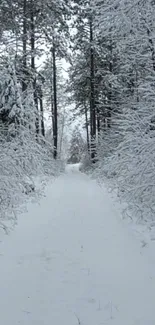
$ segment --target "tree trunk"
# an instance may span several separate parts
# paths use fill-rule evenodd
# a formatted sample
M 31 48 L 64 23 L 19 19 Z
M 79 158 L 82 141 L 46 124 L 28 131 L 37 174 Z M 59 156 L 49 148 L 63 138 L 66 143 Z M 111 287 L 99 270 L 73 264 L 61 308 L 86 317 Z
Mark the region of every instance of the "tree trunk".
M 51 112 L 52 126 L 53 138 L 54 140 L 54 112 L 53 97 L 53 60 L 52 51 L 52 47 L 51 49 L 51 66 L 50 81 L 50 100 L 51 108 Z
M 86 104 L 84 104 L 85 114 L 86 128 L 87 143 L 88 152 L 90 152 L 90 148 L 89 137 L 89 133 L 88 124 L 89 126 L 88 119 L 88 114 Z
M 110 81 L 109 86 L 108 101 L 109 102 L 107 116 L 107 127 L 110 128 L 111 128 L 111 121 L 112 105 L 112 85 Z M 113 57 L 112 51 L 113 53 L 112 45 L 112 41 L 110 41 L 110 46 L 109 48 L 110 52 L 109 56 L 110 58 L 109 67 L 109 71 L 111 75 L 113 70 L 112 55 Z
M 40 134 L 39 133 L 39 117 L 38 102 L 36 82 L 36 78 L 35 63 L 35 33 L 34 16 L 34 5 L 33 0 L 31 0 L 31 7 L 30 11 L 31 23 L 31 69 L 33 76 L 33 85 L 34 97 L 34 101 L 36 109 L 36 119 L 35 123 L 36 129 L 36 135 Z
M 26 76 L 27 72 L 27 0 L 22 0 L 24 1 L 23 4 L 23 39 L 22 37 L 23 45 L 23 71 L 22 88 L 23 93 L 27 88 Z
M 54 157 L 56 160 L 57 156 L 57 149 L 58 137 L 58 133 L 57 116 L 57 85 L 56 64 L 56 60 L 55 51 L 56 53 L 55 45 L 55 41 L 53 40 L 52 54 L 53 60 L 53 107 L 54 127 L 53 131 L 54 135 Z
M 94 54 L 94 47 L 93 40 L 94 42 L 93 35 L 93 28 L 92 17 L 90 17 L 90 89 L 90 116 L 91 122 L 90 120 L 91 126 L 91 157 L 93 162 L 95 162 L 96 148 L 95 144 L 96 136 L 96 116 L 95 97 L 95 73 Z
M 100 111 L 98 107 L 97 108 L 97 129 L 98 135 L 99 135 L 101 127 L 100 122 Z
M 53 98 L 52 93 L 51 96 L 51 112 L 52 116 L 51 114 L 52 118 L 52 126 L 53 136 L 53 140 L 54 138 L 54 133 L 55 135 L 54 128 L 54 111 Z
M 59 141 L 60 143 L 60 148 L 59 151 L 60 149 L 59 154 L 60 158 L 61 158 L 61 154 L 63 141 L 64 132 L 65 120 L 65 115 L 63 115 L 62 125 L 61 132 L 61 136 Z
M 44 116 L 43 101 L 43 96 L 41 87 L 40 85 L 39 96 L 40 107 L 41 121 L 41 133 L 44 137 L 45 135 L 45 131 L 44 120 Z

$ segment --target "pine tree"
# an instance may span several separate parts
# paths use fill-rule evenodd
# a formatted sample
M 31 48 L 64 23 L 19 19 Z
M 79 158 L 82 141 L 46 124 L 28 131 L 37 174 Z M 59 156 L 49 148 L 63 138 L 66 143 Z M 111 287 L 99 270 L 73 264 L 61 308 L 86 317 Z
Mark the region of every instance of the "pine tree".
M 15 70 L 13 64 L 9 63 L 8 64 L 5 70 L 5 77 L 2 83 L 1 83 L 0 104 L 0 115 L 1 127 L 8 136 L 15 136 L 17 132 L 18 133 L 20 125 L 23 123 L 23 111 L 22 100 L 20 94 L 19 84 L 18 84 L 16 75 Z
M 82 154 L 84 147 L 84 142 L 78 127 L 76 126 L 73 131 L 72 136 L 70 143 L 69 156 L 68 163 L 79 163 L 81 159 Z

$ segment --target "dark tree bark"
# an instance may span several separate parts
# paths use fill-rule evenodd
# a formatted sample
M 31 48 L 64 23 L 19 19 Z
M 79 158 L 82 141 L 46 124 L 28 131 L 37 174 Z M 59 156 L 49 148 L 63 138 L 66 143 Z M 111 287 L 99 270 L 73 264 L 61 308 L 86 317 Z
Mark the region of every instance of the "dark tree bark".
M 41 133 L 44 137 L 45 136 L 45 132 L 44 119 L 44 115 L 43 100 L 43 95 L 41 86 L 39 86 L 39 101 L 40 107 L 41 121 Z
M 94 42 L 93 35 L 93 28 L 92 17 L 90 17 L 90 23 L 89 21 L 90 29 L 90 113 L 91 135 L 91 156 L 93 163 L 95 160 L 96 150 L 95 146 L 96 134 L 96 116 L 95 97 L 95 73 L 94 54 L 94 47 L 93 40 Z
M 22 85 L 22 91 L 24 92 L 27 88 L 26 78 L 27 70 L 27 0 L 23 0 L 23 68 Z
M 112 85 L 110 81 L 109 86 L 108 98 L 109 106 L 108 104 L 107 120 L 107 127 L 110 128 L 111 128 L 111 121 L 112 105 Z M 111 75 L 113 71 L 113 62 L 112 64 L 113 60 L 112 62 L 113 58 L 113 54 L 112 53 L 113 51 L 112 46 L 112 42 L 110 39 L 109 53 L 110 51 L 109 58 L 110 58 L 109 65 L 109 71 Z
M 30 16 L 31 20 L 31 69 L 33 76 L 33 85 L 34 97 L 34 101 L 36 109 L 36 119 L 35 123 L 36 129 L 36 134 L 38 135 L 40 130 L 39 129 L 39 116 L 38 103 L 36 79 L 35 62 L 35 31 L 34 14 L 34 4 L 33 0 L 31 0 Z
M 88 113 L 87 108 L 85 103 L 84 102 L 85 116 L 86 129 L 87 143 L 88 152 L 90 152 L 90 145 L 89 136 L 89 132 L 88 125 L 89 127 L 88 117 Z
M 54 127 L 53 132 L 54 150 L 54 157 L 56 160 L 57 156 L 57 152 L 58 134 L 58 130 L 57 113 L 57 79 L 56 62 L 56 54 L 55 41 L 53 40 L 52 54 L 53 62 L 53 111 Z
M 101 129 L 100 120 L 100 111 L 98 107 L 97 107 L 96 111 L 97 115 L 97 130 L 99 136 L 99 134 Z
M 52 91 L 53 89 L 51 85 L 51 109 L 52 123 L 53 137 L 54 140 L 54 111 L 53 98 Z
M 53 97 L 53 60 L 52 51 L 52 47 L 51 49 L 51 71 L 52 71 L 50 75 L 50 89 L 51 95 L 50 97 L 51 111 L 52 124 L 53 138 L 54 140 L 54 112 Z

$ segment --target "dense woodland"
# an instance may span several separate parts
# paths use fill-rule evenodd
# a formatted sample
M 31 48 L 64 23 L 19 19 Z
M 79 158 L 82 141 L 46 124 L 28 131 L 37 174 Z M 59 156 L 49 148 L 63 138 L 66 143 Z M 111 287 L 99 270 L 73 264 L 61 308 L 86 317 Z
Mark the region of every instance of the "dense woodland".
M 155 1 L 151 0 L 132 1 L 128 0 L 96 0 L 92 1 L 76 1 L 77 9 L 74 19 L 75 32 L 72 37 L 73 46 L 72 63 L 69 73 L 69 87 L 75 102 L 74 117 L 82 113 L 85 120 L 88 154 L 85 154 L 83 161 L 84 168 L 93 167 L 95 178 L 97 174 L 100 180 L 107 181 L 110 186 L 115 189 L 122 200 L 128 203 L 128 208 L 127 212 L 130 217 L 136 216 L 138 220 L 154 219 L 155 207 L 154 203 L 155 191 L 155 162 L 154 158 L 155 142 L 155 38 Z
M 76 153 L 70 152 L 69 162 L 74 158 L 74 162 L 78 161 L 77 155 L 82 156 L 83 169 L 95 170 L 95 175 L 108 179 L 111 185 L 118 190 L 119 197 L 128 202 L 129 209 L 139 218 L 145 219 L 154 218 L 155 174 L 155 110 L 154 106 L 155 96 L 155 0 L 72 0 L 1 0 L 0 7 L 0 141 L 1 151 L 0 168 L 1 172 L 0 185 L 0 208 L 2 223 L 4 227 L 5 212 L 9 210 L 12 217 L 12 211 L 19 202 L 19 196 L 24 199 L 26 192 L 33 192 L 32 177 L 41 174 L 46 175 L 58 173 L 61 167 L 67 141 L 66 134 L 66 123 L 69 115 L 74 124 L 80 118 L 83 124 L 84 134 L 83 139 L 79 141 L 80 136 L 74 130 L 70 145 L 71 150 L 76 146 Z M 65 59 L 69 66 L 67 82 L 63 77 L 62 59 Z M 48 129 L 46 125 L 45 115 L 49 116 Z

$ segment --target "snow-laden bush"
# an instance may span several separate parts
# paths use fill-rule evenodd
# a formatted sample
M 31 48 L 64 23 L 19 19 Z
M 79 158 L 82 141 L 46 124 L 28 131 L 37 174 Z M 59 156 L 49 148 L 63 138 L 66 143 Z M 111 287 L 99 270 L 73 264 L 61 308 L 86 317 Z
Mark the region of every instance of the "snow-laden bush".
M 30 137 L 25 137 L 21 145 L 21 138 L 16 137 L 12 142 L 6 142 L 0 143 L 0 199 L 0 213 L 1 225 L 5 224 L 4 223 L 4 219 L 15 218 L 15 213 L 20 204 L 22 204 L 25 200 L 27 195 L 36 195 L 35 180 L 38 176 L 41 177 L 52 175 L 57 175 L 59 168 L 59 164 L 57 164 L 57 171 L 56 168 L 56 164 L 53 158 L 52 152 L 50 152 L 49 144 L 40 144 L 35 141 Z
M 128 203 L 128 210 L 139 219 L 146 220 L 151 220 L 155 218 L 155 204 L 154 200 L 155 196 L 155 135 L 154 110 L 153 105 L 147 102 L 146 99 L 149 99 L 145 96 L 144 87 L 143 90 L 142 103 L 137 103 L 137 108 L 134 110 L 130 108 L 124 109 L 122 114 L 117 119 L 117 123 L 118 127 L 115 129 L 114 127 L 102 134 L 102 138 L 98 147 L 98 161 L 95 173 L 100 179 L 108 178 L 112 187 L 118 189 L 118 193 L 121 199 L 122 199 Z M 147 91 L 147 97 L 148 95 L 148 89 Z
M 91 171 L 93 167 L 90 155 L 87 150 L 86 150 L 84 154 L 83 154 L 80 162 L 80 166 L 79 170 L 82 172 L 90 172 L 90 169 Z
M 51 144 L 42 136 L 36 132 L 36 118 L 38 118 L 38 113 L 35 106 L 32 86 L 28 87 L 26 93 L 22 93 L 20 85 L 18 82 L 15 70 L 13 65 L 10 64 L 2 70 L 0 86 L 0 225 L 5 229 L 7 224 L 7 220 L 10 219 L 15 222 L 16 218 L 16 212 L 21 204 L 25 202 L 26 198 L 29 194 L 32 195 L 36 194 L 35 179 L 39 176 L 46 176 L 58 174 L 62 166 L 59 162 L 56 163 L 53 158 L 53 150 Z

